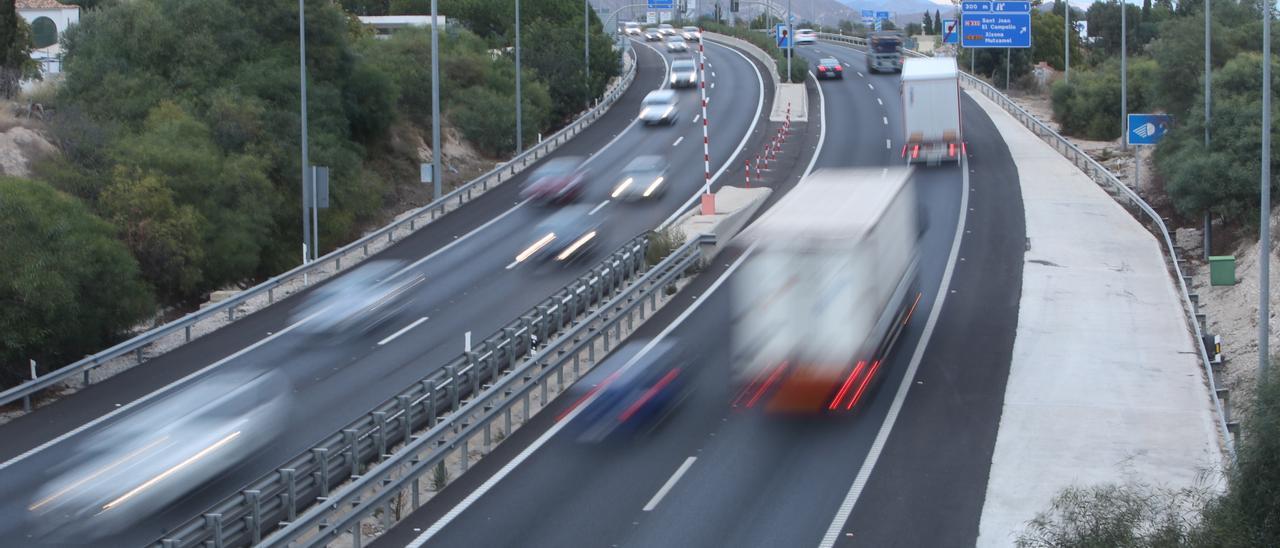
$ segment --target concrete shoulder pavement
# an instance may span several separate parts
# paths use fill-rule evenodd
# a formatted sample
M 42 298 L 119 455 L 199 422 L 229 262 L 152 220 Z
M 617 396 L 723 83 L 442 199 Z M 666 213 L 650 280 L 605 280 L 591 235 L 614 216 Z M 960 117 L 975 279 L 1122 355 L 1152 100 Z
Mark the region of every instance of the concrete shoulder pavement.
M 1209 389 L 1174 285 L 1154 236 L 1084 174 L 990 100 L 977 93 L 970 94 L 995 123 L 1016 164 L 1024 203 L 1027 240 L 1021 298 L 1013 355 L 977 539 L 978 546 L 1009 546 L 1037 512 L 1047 510 L 1055 494 L 1064 487 L 1133 481 L 1176 488 L 1195 484 L 1203 471 L 1221 469 L 1222 455 Z

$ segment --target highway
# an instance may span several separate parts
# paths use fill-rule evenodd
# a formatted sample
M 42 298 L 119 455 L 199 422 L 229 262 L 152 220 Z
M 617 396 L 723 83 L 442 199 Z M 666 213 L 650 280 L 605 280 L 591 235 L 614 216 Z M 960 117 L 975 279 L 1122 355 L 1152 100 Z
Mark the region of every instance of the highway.
M 72 469 L 85 453 L 86 440 L 114 424 L 152 411 L 175 393 L 182 393 L 218 377 L 264 371 L 281 372 L 291 385 L 292 406 L 285 433 L 220 478 L 193 491 L 168 508 L 113 536 L 81 539 L 91 545 L 140 545 L 159 539 L 164 531 L 190 518 L 334 432 L 461 352 L 464 331 L 486 336 L 579 275 L 588 263 L 562 268 L 508 267 L 527 242 L 529 229 L 555 210 L 518 201 L 518 177 L 382 253 L 380 258 L 405 260 L 405 272 L 425 280 L 402 298 L 412 301 L 402 319 L 351 339 L 312 340 L 296 335 L 290 318 L 301 299 L 296 296 L 135 369 L 0 428 L 6 462 L 0 466 L 0 491 L 11 495 L 0 506 L 0 535 L 25 547 L 49 544 L 33 535 L 30 507 L 39 486 L 50 478 L 52 462 Z M 702 133 L 695 91 L 680 91 L 680 122 L 672 127 L 646 127 L 633 123 L 642 95 L 666 82 L 667 59 L 656 50 L 638 41 L 639 69 L 636 82 L 607 116 L 552 156 L 589 155 L 593 177 L 583 200 L 605 221 L 598 256 L 663 221 L 691 199 L 703 183 Z M 722 46 L 707 44 L 708 80 L 720 86 L 709 90 L 712 170 L 727 164 L 735 151 L 760 145 L 746 142 L 764 135 L 756 126 L 768 93 L 759 68 L 745 56 Z M 673 171 L 668 192 L 662 198 L 632 205 L 606 201 L 626 161 L 643 153 L 667 156 Z M 56 525 L 91 530 L 94 518 Z M 178 385 L 159 396 L 146 397 L 174 381 Z M 191 374 L 215 364 L 210 372 Z
M 691 397 L 648 435 L 614 444 L 587 447 L 557 434 L 574 396 L 562 397 L 441 494 L 378 540 L 375 546 L 818 546 L 971 546 L 975 540 L 1016 325 L 1024 231 L 1016 170 L 991 122 L 966 97 L 963 117 L 970 156 L 967 180 L 958 165 L 917 170 L 916 183 L 929 225 L 922 244 L 921 286 L 925 293 L 903 336 L 889 357 L 879 386 L 854 415 L 823 421 L 787 420 L 733 407 L 728 379 L 726 291 L 714 291 L 733 271 L 736 255 L 722 256 L 685 291 L 699 300 L 679 299 L 633 336 L 639 338 L 669 336 L 701 351 Z M 847 64 L 845 80 L 821 82 L 827 129 L 814 168 L 900 165 L 901 111 L 896 75 L 865 75 L 861 53 L 825 43 L 799 51 L 811 61 L 831 55 Z M 611 357 L 595 375 L 603 375 L 624 360 Z

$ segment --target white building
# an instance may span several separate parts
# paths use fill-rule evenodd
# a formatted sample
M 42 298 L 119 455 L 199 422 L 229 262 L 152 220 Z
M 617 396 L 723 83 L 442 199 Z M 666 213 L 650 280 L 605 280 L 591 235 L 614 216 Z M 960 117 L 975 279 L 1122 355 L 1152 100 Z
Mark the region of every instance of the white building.
M 378 38 L 384 39 L 389 37 L 390 33 L 402 28 L 417 27 L 430 27 L 432 23 L 432 16 L 420 15 L 397 15 L 395 16 L 359 16 L 358 19 L 364 24 L 373 28 Z M 447 24 L 446 16 L 440 15 L 437 20 L 441 29 L 445 28 Z
M 59 38 L 67 28 L 79 22 L 80 10 L 78 6 L 62 4 L 56 0 L 15 0 L 15 7 L 19 15 L 23 17 L 31 28 L 34 44 L 32 57 L 41 62 L 43 73 L 60 73 L 60 53 Z

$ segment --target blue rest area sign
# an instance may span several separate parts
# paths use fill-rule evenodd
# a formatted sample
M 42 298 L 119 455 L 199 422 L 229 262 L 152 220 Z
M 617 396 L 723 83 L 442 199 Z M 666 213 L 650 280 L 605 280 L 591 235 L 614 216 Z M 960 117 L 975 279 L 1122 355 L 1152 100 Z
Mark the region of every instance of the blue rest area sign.
M 958 21 L 953 19 L 943 19 L 942 24 L 943 44 L 956 44 L 959 42 Z
M 1031 48 L 1031 23 L 1030 2 L 964 1 L 962 7 L 960 29 L 961 45 L 966 48 Z
M 775 25 L 774 34 L 776 38 L 778 47 L 781 48 L 786 49 L 790 47 L 791 40 L 787 29 L 788 25 L 780 23 Z
M 1157 145 L 1168 132 L 1173 122 L 1173 116 L 1166 114 L 1136 114 L 1130 113 L 1128 117 L 1128 131 L 1126 135 L 1126 140 L 1129 145 Z

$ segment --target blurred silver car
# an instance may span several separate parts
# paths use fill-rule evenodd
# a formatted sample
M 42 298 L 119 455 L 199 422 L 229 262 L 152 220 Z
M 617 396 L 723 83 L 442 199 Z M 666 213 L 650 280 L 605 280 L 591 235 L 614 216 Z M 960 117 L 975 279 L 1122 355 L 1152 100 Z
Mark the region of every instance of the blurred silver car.
M 570 262 L 591 252 L 600 241 L 600 222 L 590 214 L 591 206 L 578 205 L 563 208 L 536 226 L 532 232 L 530 242 L 520 250 L 515 259 L 515 264 L 535 261 L 540 262 L 552 261 L 563 264 Z
M 655 29 L 646 29 L 644 32 L 644 36 L 647 41 L 662 41 L 663 35 L 659 30 Z
M 634 200 L 660 197 L 666 192 L 668 173 L 668 164 L 665 158 L 655 155 L 647 155 L 637 157 L 627 164 L 622 173 L 622 178 L 611 194 L 611 198 L 623 200 Z
M 624 33 L 627 35 L 641 35 L 641 26 L 639 22 L 633 22 L 624 22 Z
M 693 42 L 700 42 L 701 40 L 702 34 L 698 26 L 686 26 L 681 29 L 681 35 L 686 41 Z
M 398 317 L 411 301 L 407 294 L 425 278 L 421 275 L 392 276 L 406 265 L 401 261 L 378 260 L 367 263 L 317 288 L 294 313 L 291 322 L 301 322 L 295 329 L 301 334 L 311 336 L 353 336 L 366 333 Z
M 662 35 L 666 36 L 675 35 L 676 31 L 672 25 L 666 23 L 658 25 L 657 29 Z
M 668 52 L 676 53 L 677 52 L 688 52 L 689 50 L 688 46 L 684 39 L 677 35 L 675 35 L 666 37 L 666 48 Z
M 642 107 L 639 118 L 646 125 L 663 123 L 672 124 L 678 119 L 678 106 L 676 93 L 668 89 L 651 91 L 642 101 Z
M 97 430 L 90 431 L 73 442 L 70 458 L 47 461 L 48 480 L 34 493 L 11 493 L 7 496 L 31 496 L 27 505 L 28 532 L 43 543 L 92 545 L 92 540 L 134 527 L 250 457 L 281 434 L 288 420 L 291 385 L 282 374 L 270 371 L 215 375 L 202 379 Z M 18 539 L 6 539 L 18 545 L 24 542 Z
M 671 70 L 670 83 L 672 87 L 676 88 L 696 86 L 698 79 L 696 63 L 693 60 L 687 59 L 674 60 L 671 64 Z

